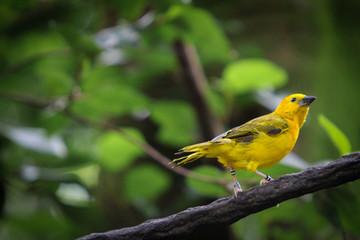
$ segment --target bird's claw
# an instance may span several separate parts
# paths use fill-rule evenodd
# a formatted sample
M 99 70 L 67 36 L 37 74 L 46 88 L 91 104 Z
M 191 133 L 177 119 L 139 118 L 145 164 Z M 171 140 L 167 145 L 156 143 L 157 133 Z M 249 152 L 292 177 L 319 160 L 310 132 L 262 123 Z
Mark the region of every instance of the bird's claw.
M 274 179 L 272 178 L 268 175 L 266 175 L 266 178 L 262 179 L 260 182 L 260 186 L 265 184 L 268 183 Z
M 237 182 L 233 184 L 234 186 L 234 195 L 236 199 L 237 195 L 237 194 L 243 191 L 239 182 Z
M 264 179 L 263 178 L 260 182 L 260 186 L 265 184 L 269 182 L 268 181 Z

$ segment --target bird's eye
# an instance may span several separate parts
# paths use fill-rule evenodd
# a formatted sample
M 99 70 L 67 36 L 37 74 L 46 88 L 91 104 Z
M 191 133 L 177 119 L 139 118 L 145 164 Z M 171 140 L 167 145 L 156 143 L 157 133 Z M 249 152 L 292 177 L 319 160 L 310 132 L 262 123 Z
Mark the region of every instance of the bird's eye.
M 297 99 L 295 97 L 291 99 L 291 102 L 295 102 Z

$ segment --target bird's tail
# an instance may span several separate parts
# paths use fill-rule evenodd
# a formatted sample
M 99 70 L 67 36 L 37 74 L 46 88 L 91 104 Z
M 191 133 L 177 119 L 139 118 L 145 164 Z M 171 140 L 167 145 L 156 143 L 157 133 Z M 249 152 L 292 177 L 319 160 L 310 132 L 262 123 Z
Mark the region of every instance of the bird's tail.
M 190 153 L 189 155 L 174 159 L 172 162 L 177 164 L 178 165 L 183 165 L 194 161 L 206 155 L 208 152 L 209 147 L 211 143 L 207 142 L 203 142 L 205 143 L 194 144 L 194 145 L 187 146 L 179 150 L 180 151 L 175 154 Z

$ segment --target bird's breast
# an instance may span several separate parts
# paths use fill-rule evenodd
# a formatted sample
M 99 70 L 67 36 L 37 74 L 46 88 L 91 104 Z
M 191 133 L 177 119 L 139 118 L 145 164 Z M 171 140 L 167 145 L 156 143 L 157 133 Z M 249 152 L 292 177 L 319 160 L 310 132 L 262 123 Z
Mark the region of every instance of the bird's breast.
M 254 143 L 256 145 L 253 150 L 251 154 L 253 158 L 251 160 L 258 163 L 258 168 L 267 168 L 277 163 L 289 153 L 293 148 L 295 144 L 297 139 L 297 135 L 290 131 L 285 132 L 276 136 L 266 136 L 258 139 L 258 141 Z
M 238 143 L 234 146 L 232 150 L 226 153 L 221 160 L 230 161 L 235 169 L 246 169 L 249 162 L 254 163 L 259 169 L 263 168 L 267 168 L 277 163 L 289 153 L 293 148 L 297 139 L 298 132 L 292 131 L 288 131 L 274 136 L 270 136 L 264 133 L 260 135 L 256 138 L 250 143 Z

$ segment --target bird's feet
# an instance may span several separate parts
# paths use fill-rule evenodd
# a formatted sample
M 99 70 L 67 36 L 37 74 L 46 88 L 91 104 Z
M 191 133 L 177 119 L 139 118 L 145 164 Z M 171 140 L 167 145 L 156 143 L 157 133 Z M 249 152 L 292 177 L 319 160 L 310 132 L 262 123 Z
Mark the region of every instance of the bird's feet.
M 268 175 L 266 175 L 265 178 L 260 181 L 260 185 L 263 185 L 273 180 L 273 178 L 272 178 Z
M 273 180 L 269 175 L 266 175 L 256 170 L 254 173 L 262 177 L 263 178 L 260 182 L 260 186 L 261 185 L 265 184 Z
M 237 195 L 237 194 L 243 191 L 239 182 L 234 182 L 233 186 L 234 184 L 234 195 L 236 199 Z

